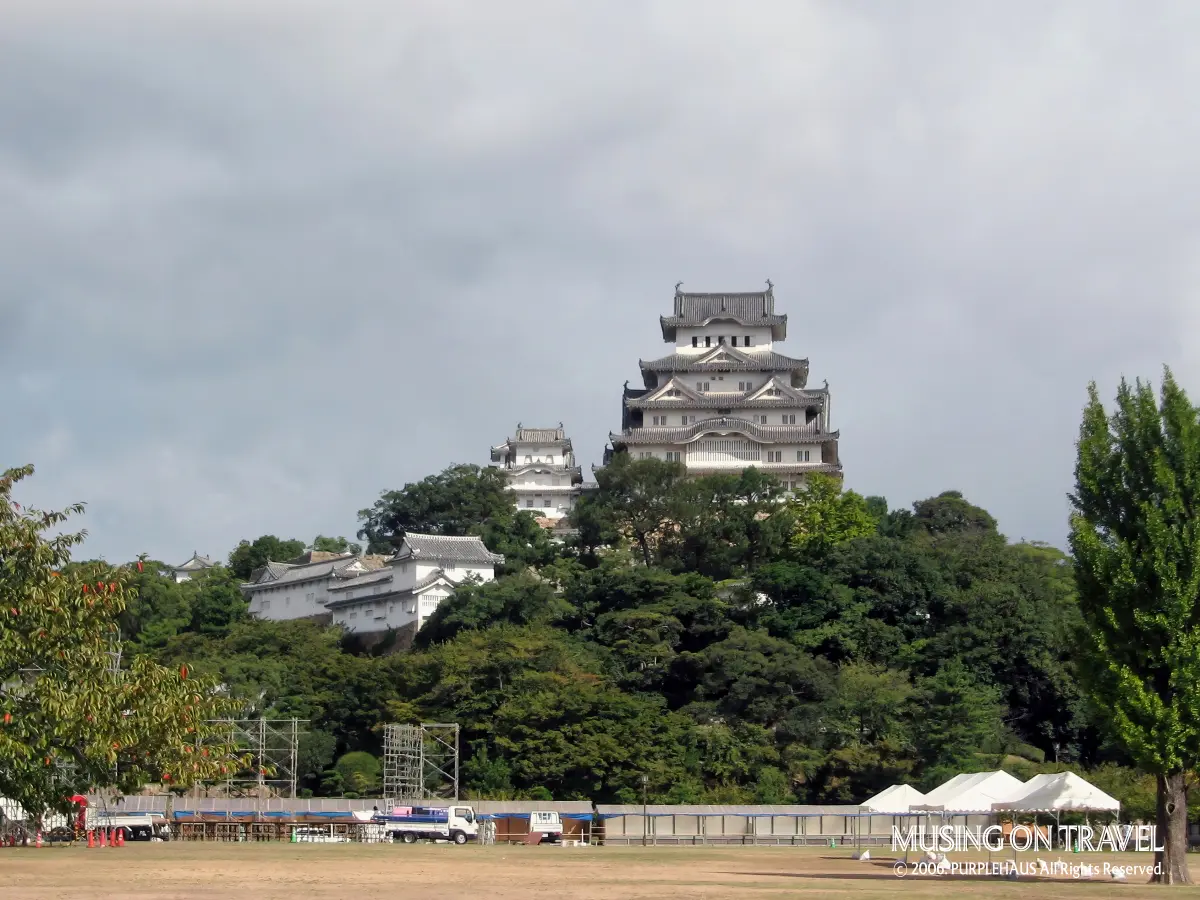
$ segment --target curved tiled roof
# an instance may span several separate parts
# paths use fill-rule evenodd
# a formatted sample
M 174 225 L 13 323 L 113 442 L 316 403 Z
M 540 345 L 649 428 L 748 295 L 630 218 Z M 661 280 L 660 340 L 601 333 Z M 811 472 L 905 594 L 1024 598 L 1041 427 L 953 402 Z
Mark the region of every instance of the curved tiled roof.
M 677 353 L 654 360 L 639 360 L 639 366 L 643 372 L 738 371 L 802 371 L 807 374 L 809 367 L 809 360 L 792 358 L 772 351 L 739 352 L 730 348 L 730 352 L 724 354 L 725 358 L 718 361 L 704 362 L 705 354 L 685 354 Z
M 775 314 L 773 289 L 761 292 L 715 293 L 675 292 L 673 316 L 659 317 L 664 341 L 675 341 L 677 327 L 698 327 L 715 320 L 729 320 L 745 326 L 760 327 L 771 327 L 774 340 L 783 340 L 786 336 L 787 316 Z
M 763 426 L 734 416 L 721 416 L 703 420 L 685 427 L 647 427 L 632 429 L 621 434 L 610 433 L 610 440 L 614 446 L 625 444 L 668 444 L 689 443 L 709 433 L 741 433 L 766 443 L 821 443 L 839 440 L 839 432 L 822 432 L 814 425 L 774 426 Z
M 436 562 L 467 562 L 500 564 L 505 560 L 502 555 L 491 553 L 478 536 L 453 536 L 417 534 L 409 532 L 405 535 L 401 549 L 393 559 L 421 558 Z

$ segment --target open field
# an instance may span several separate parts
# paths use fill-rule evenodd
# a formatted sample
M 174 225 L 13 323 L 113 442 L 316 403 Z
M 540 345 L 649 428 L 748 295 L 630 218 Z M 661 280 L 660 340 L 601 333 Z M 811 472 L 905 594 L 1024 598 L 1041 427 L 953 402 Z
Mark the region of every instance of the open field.
M 526 900 L 531 896 L 569 900 L 614 900 L 618 898 L 757 898 L 803 896 L 874 900 L 899 894 L 912 898 L 944 897 L 947 889 L 969 897 L 1122 898 L 1162 897 L 1162 889 L 1139 883 L 1120 884 L 1108 881 L 966 879 L 939 877 L 897 879 L 886 859 L 862 863 L 849 859 L 849 851 L 792 847 L 578 848 L 507 846 L 391 845 L 148 843 L 106 849 L 58 848 L 0 850 L 0 897 L 27 900 L 97 900 L 117 897 L 132 900 L 205 900 L 235 897 L 250 900 L 310 900 L 317 898 L 436 900 L 485 896 L 491 900 Z M 1152 861 L 1151 854 L 1102 855 L 1040 854 L 1046 859 L 1145 865 Z M 1172 897 L 1200 897 L 1200 887 L 1170 891 Z

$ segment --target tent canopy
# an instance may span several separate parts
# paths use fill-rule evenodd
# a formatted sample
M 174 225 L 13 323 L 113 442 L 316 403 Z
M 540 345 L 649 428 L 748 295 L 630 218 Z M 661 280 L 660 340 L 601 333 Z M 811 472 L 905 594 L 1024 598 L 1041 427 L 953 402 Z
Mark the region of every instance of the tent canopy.
M 1026 791 L 1026 786 L 1018 779 L 1004 771 L 994 771 L 957 776 L 929 793 L 923 802 L 912 807 L 913 811 L 935 811 L 964 814 L 980 814 L 991 813 L 995 804 L 1014 799 Z
M 908 814 L 913 805 L 925 802 L 925 795 L 908 784 L 897 784 L 885 789 L 862 803 L 860 809 L 864 812 L 888 814 Z
M 1074 773 L 1067 772 L 1048 776 L 1038 776 L 1027 784 L 1027 790 L 1022 794 L 994 804 L 994 810 L 1034 813 L 1052 813 L 1072 811 L 1081 812 L 1120 812 L 1120 802 Z

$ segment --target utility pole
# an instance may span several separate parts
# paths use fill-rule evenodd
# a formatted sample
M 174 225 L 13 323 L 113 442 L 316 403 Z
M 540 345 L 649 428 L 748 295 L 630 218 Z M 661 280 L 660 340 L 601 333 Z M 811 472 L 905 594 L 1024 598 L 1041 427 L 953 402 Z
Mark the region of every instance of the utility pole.
M 642 844 L 644 848 L 647 844 L 648 826 L 648 811 L 647 798 L 648 776 L 644 774 L 640 777 L 643 796 L 643 833 Z

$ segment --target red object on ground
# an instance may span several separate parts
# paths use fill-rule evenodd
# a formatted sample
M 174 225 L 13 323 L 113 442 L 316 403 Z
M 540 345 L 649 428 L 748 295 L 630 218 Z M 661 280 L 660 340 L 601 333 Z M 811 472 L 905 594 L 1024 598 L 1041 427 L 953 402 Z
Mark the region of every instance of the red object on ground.
M 88 829 L 87 834 L 87 848 L 94 848 L 96 845 L 95 840 L 95 836 L 94 831 Z
M 98 836 L 98 847 L 106 847 L 106 829 L 100 828 Z
M 36 833 L 35 845 L 38 849 L 42 847 L 43 841 L 42 831 L 39 829 Z

